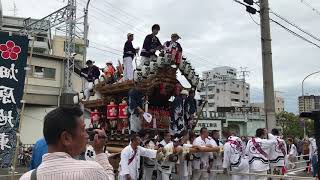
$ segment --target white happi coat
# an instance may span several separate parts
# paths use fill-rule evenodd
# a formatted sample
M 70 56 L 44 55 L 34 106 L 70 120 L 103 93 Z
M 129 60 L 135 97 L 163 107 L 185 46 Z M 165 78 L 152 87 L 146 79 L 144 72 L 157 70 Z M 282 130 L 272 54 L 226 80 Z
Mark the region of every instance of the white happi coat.
M 174 167 L 175 166 L 175 162 L 173 162 L 169 161 L 168 157 L 169 157 L 168 155 L 172 154 L 173 150 L 173 142 L 171 142 L 167 144 L 164 147 L 164 148 L 166 152 L 166 159 L 159 165 L 159 169 L 162 173 L 171 174 Z
M 273 135 L 270 134 L 268 135 L 270 139 L 262 139 L 257 137 L 253 138 L 250 140 L 248 142 L 245 153 L 249 156 L 249 159 L 250 171 L 257 172 L 266 171 L 270 169 L 269 166 L 269 158 L 271 149 L 276 143 L 277 142 Z M 254 145 L 253 140 L 254 138 L 257 144 L 259 144 L 262 150 L 262 151 L 266 153 L 265 155 L 261 154 Z
M 129 174 L 133 180 L 137 180 L 139 176 L 140 162 L 140 157 L 143 156 L 143 157 L 156 158 L 157 152 L 156 150 L 152 150 L 144 148 L 140 146 L 138 146 L 136 154 L 135 153 L 135 152 L 131 146 L 132 145 L 127 145 L 121 152 L 121 157 L 119 169 L 119 180 L 126 180 L 126 175 Z M 134 157 L 133 161 L 129 164 L 129 159 L 132 159 L 130 158 Z
M 316 140 L 313 138 L 309 138 L 309 143 L 310 141 L 309 148 L 309 155 L 310 161 L 312 158 L 312 156 L 314 156 L 318 155 L 317 148 Z
M 182 179 L 186 177 L 191 175 L 192 173 L 192 162 L 189 162 L 185 159 L 186 155 L 189 151 L 188 149 L 192 147 L 192 145 L 190 144 L 183 144 L 182 146 L 184 150 L 182 151 L 184 152 L 179 155 L 179 167 L 180 179 Z
M 215 153 L 211 153 L 213 158 L 213 167 L 222 166 L 222 155 L 221 153 L 217 153 L 213 152 Z M 211 137 L 207 138 L 209 139 L 209 144 L 210 144 L 214 147 L 222 147 L 223 145 L 219 140 L 219 144 L 217 144 L 215 140 Z
M 201 168 L 206 169 L 209 167 L 209 161 L 210 153 L 206 152 L 200 152 L 198 153 L 194 153 L 195 159 L 193 161 L 193 169 L 200 170 L 200 166 L 202 163 L 203 167 Z M 195 138 L 193 142 L 193 145 L 205 147 L 205 146 L 210 144 L 209 141 L 209 139 L 207 138 L 204 140 L 203 140 L 200 135 L 199 137 Z
M 227 141 L 224 145 L 224 154 L 223 163 L 222 167 L 225 168 L 229 169 L 230 168 L 232 172 L 250 173 L 249 172 L 249 160 L 247 156 L 246 156 L 244 152 L 245 148 L 240 138 L 236 136 L 230 136 Z M 245 179 L 249 179 L 249 177 L 247 176 L 242 176 L 232 175 L 232 179 L 240 179 L 244 180 Z
M 285 166 L 285 158 L 287 154 L 287 149 L 285 141 L 278 136 L 274 136 L 274 138 L 276 141 L 276 143 L 271 146 L 269 160 L 272 167 L 281 167 Z

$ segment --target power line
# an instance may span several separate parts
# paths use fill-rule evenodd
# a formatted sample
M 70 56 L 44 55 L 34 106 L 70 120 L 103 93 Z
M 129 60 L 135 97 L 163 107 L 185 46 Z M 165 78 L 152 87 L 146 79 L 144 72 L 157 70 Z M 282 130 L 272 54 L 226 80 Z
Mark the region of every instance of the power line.
M 320 11 L 312 6 L 312 5 L 305 0 L 299 0 L 301 3 L 308 7 L 317 14 L 320 15 Z
M 318 41 L 320 41 L 320 38 L 319 38 L 303 29 L 297 25 L 287 19 L 280 15 L 270 10 L 270 13 L 273 14 L 287 23 L 296 28 L 304 33 L 308 35 L 314 39 Z
M 136 16 L 121 9 L 115 6 L 111 3 L 107 1 L 102 1 L 105 2 L 107 4 L 120 12 L 122 12 L 122 13 L 127 15 L 127 17 L 135 19 L 138 19 L 143 20 L 141 18 Z
M 90 43 L 100 46 L 102 46 L 109 49 L 120 52 L 122 53 L 123 51 L 113 48 L 104 44 L 101 44 L 96 42 L 90 41 Z
M 91 48 L 106 52 L 112 54 L 119 56 L 122 56 L 122 54 L 113 52 L 105 49 L 103 49 L 99 47 L 93 46 L 89 46 L 89 48 Z
M 317 44 L 313 42 L 301 35 L 288 28 L 277 21 L 270 18 L 270 22 L 271 21 L 278 25 L 284 29 L 291 34 L 307 42 L 316 46 L 316 47 L 320 48 L 320 45 Z M 314 39 L 318 41 L 320 41 L 320 39 L 312 34 L 304 30 L 295 24 L 291 22 L 285 18 L 274 12 L 270 9 L 270 13 L 274 14 L 276 16 L 286 22 L 292 26 L 293 26 L 304 33 L 308 35 Z M 242 5 L 246 6 L 248 6 L 243 3 L 237 0 L 232 0 Z M 254 4 L 257 4 L 260 8 L 260 5 L 256 3 Z M 259 12 L 258 10 L 257 12 Z
M 260 26 L 260 24 L 254 20 L 254 19 L 251 14 L 252 13 L 248 13 L 253 22 L 257 25 Z
M 284 29 L 293 35 L 300 38 L 301 39 L 311 44 L 312 44 L 317 47 L 320 48 L 320 45 L 317 44 L 311 41 L 299 34 L 295 32 L 283 25 L 277 21 L 274 20 L 270 18 L 270 20 Z

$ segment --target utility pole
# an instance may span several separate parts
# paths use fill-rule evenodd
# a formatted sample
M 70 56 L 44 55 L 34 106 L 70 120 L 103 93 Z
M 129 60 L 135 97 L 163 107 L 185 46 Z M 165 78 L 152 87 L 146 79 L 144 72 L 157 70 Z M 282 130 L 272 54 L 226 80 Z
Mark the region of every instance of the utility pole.
M 275 106 L 274 97 L 274 88 L 273 77 L 272 56 L 271 41 L 270 28 L 269 9 L 269 5 L 268 0 L 259 0 L 260 4 L 260 18 L 261 32 L 262 58 L 263 78 L 264 100 L 265 111 L 266 119 L 266 126 L 269 131 L 273 128 L 277 127 L 276 126 Z
M 90 0 L 88 0 L 86 6 L 86 8 L 84 10 L 84 47 L 85 45 L 84 49 L 83 58 L 83 62 L 82 64 L 84 68 L 86 60 L 87 53 L 87 49 L 89 45 L 88 38 L 89 25 L 88 22 L 88 11 Z

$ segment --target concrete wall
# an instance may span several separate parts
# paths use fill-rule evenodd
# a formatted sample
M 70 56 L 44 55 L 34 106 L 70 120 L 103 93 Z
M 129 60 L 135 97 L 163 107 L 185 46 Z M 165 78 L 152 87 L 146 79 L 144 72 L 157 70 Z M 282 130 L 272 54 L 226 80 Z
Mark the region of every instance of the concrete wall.
M 65 37 L 59 36 L 54 36 L 52 40 L 52 54 L 56 56 L 66 57 L 65 56 L 64 47 Z M 83 45 L 84 47 L 84 41 L 80 39 L 75 39 L 75 43 L 79 45 Z M 75 58 L 75 59 L 80 60 L 81 60 L 82 62 L 83 58 L 82 54 L 78 53 L 77 54 Z

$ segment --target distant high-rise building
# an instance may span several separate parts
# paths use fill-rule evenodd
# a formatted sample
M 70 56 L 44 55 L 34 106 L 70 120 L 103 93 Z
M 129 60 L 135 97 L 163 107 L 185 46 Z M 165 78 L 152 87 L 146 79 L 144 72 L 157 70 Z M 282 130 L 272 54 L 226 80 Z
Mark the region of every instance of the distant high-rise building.
M 250 85 L 243 80 L 245 79 L 237 79 L 237 70 L 234 68 L 226 66 L 214 68 L 211 70 L 202 72 L 202 76 L 205 82 L 204 88 L 200 90 L 200 97 L 205 99 L 208 95 L 208 109 L 204 108 L 204 112 L 208 111 L 208 113 L 217 111 L 217 107 L 229 107 L 233 106 L 238 107 L 247 106 L 250 101 Z
M 320 110 L 320 96 L 310 95 L 306 96 L 299 96 L 298 100 L 299 102 L 299 113 L 304 112 L 310 112 L 316 110 Z

